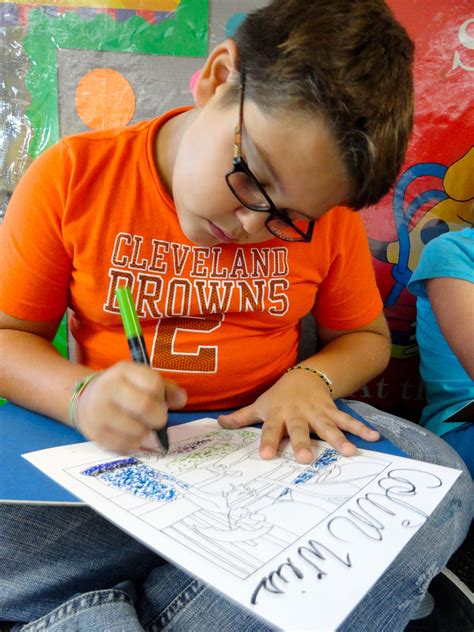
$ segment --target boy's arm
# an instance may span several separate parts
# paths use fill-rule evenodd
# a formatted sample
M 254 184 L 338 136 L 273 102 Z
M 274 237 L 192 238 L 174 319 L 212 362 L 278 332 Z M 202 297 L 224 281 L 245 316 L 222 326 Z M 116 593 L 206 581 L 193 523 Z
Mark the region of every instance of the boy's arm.
M 381 314 L 366 326 L 347 331 L 318 327 L 318 336 L 324 347 L 316 354 L 299 364 L 314 368 L 327 374 L 332 379 L 333 399 L 346 396 L 354 392 L 378 375 L 385 369 L 390 358 L 390 335 L 385 317 Z
M 184 391 L 172 382 L 163 380 L 159 373 L 146 366 L 130 362 L 120 362 L 105 370 L 89 384 L 78 401 L 76 416 L 81 432 L 89 439 L 94 440 L 107 449 L 118 451 L 138 449 L 151 430 L 162 427 L 166 422 L 168 408 L 181 408 L 187 399 Z M 61 320 L 39 322 L 17 319 L 0 311 L 0 394 L 15 403 L 70 425 L 69 406 L 75 382 L 93 371 L 88 367 L 73 363 L 61 356 L 51 343 Z
M 439 326 L 451 349 L 472 380 L 474 380 L 474 284 L 466 280 L 446 277 L 438 277 L 426 281 L 426 290 L 434 313 Z
M 382 314 L 365 326 L 354 330 L 339 331 L 322 328 L 318 331 L 325 347 L 320 351 L 300 364 L 305 367 L 313 368 L 326 374 L 332 381 L 332 395 L 324 380 L 308 371 L 294 370 L 286 373 L 252 404 L 228 415 L 220 416 L 219 423 L 224 427 L 237 428 L 260 421 L 264 422 L 259 452 L 263 458 L 275 457 L 281 438 L 288 434 L 297 459 L 300 463 L 309 463 L 313 459 L 309 432 L 314 432 L 346 456 L 354 454 L 356 449 L 346 438 L 342 431 L 350 432 L 372 442 L 379 438 L 379 433 L 370 429 L 349 415 L 338 410 L 332 399 L 349 395 L 384 370 L 388 363 L 390 355 L 390 339 L 385 319 Z
M 53 339 L 62 318 L 49 321 L 29 321 L 15 318 L 0 311 L 0 392 L 2 396 L 13 402 L 68 424 L 68 407 L 74 383 L 92 371 L 86 367 L 72 363 L 60 355 L 52 344 Z

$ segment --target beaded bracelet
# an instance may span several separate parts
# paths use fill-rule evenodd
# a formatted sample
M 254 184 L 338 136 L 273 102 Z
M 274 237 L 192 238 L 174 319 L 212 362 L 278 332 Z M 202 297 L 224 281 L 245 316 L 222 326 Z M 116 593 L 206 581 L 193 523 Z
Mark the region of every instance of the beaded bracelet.
M 75 384 L 73 388 L 73 392 L 69 404 L 69 416 L 72 426 L 75 430 L 79 430 L 77 423 L 76 415 L 78 403 L 81 396 L 88 384 L 98 376 L 101 372 L 95 372 L 89 374 L 83 378 L 79 379 Z
M 307 371 L 312 373 L 318 376 L 326 384 L 328 388 L 331 395 L 333 391 L 332 386 L 333 383 L 326 374 L 318 370 L 300 365 L 296 365 L 287 369 L 286 373 L 298 369 Z

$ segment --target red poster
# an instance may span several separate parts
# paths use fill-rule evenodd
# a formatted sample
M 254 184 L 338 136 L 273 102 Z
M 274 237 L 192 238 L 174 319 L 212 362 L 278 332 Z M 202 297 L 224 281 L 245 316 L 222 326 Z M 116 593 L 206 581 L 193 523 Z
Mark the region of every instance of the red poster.
M 377 205 L 363 213 L 370 240 L 376 273 L 392 335 L 392 360 L 385 373 L 357 394 L 357 398 L 416 420 L 424 403 L 423 389 L 418 372 L 418 352 L 415 336 L 415 299 L 405 288 L 417 263 L 424 245 L 443 232 L 464 228 L 471 222 L 474 209 L 474 3 L 470 0 L 388 0 L 389 5 L 415 42 L 415 77 L 416 107 L 415 127 L 403 168 L 394 190 Z

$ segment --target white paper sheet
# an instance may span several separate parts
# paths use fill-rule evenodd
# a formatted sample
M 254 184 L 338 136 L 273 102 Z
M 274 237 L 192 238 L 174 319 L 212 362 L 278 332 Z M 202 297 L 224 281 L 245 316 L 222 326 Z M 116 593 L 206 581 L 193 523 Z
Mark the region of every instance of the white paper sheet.
M 103 450 L 89 442 L 24 454 L 27 460 L 135 538 L 283 630 L 334 630 L 358 603 L 428 517 L 458 477 L 460 471 L 382 453 L 360 450 L 355 457 L 342 457 L 325 442 L 314 442 L 314 462 L 309 466 L 296 463 L 289 444 L 283 447 L 278 458 L 266 462 L 258 456 L 259 429 L 222 430 L 212 418 L 169 428 L 170 452 L 164 457 L 147 451 L 125 456 Z

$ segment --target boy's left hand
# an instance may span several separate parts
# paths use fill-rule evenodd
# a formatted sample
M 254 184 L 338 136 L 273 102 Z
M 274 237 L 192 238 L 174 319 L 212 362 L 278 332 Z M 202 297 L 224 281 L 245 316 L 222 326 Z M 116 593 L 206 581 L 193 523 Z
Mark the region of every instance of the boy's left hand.
M 345 456 L 352 456 L 356 451 L 356 446 L 347 439 L 342 431 L 347 431 L 368 441 L 377 441 L 381 435 L 349 415 L 337 409 L 325 383 L 307 371 L 292 371 L 285 374 L 269 389 L 265 392 L 252 404 L 227 415 L 221 415 L 217 420 L 223 428 L 233 429 L 243 427 L 258 422 L 263 422 L 259 453 L 263 459 L 269 459 L 276 456 L 280 441 L 285 436 L 289 436 L 297 461 L 301 463 L 310 463 L 313 459 L 310 436 L 310 432 L 314 432 Z

